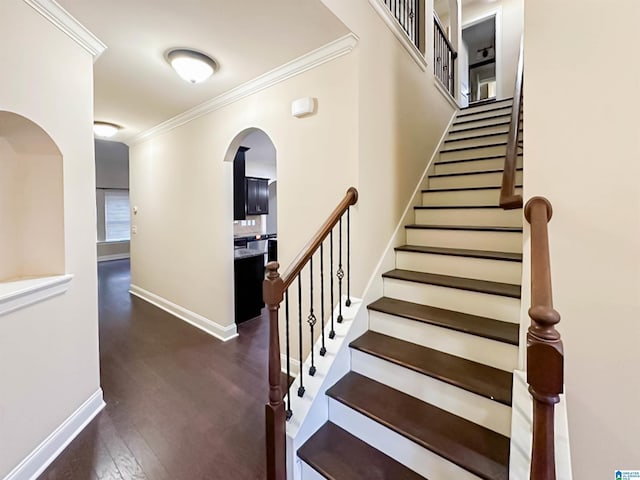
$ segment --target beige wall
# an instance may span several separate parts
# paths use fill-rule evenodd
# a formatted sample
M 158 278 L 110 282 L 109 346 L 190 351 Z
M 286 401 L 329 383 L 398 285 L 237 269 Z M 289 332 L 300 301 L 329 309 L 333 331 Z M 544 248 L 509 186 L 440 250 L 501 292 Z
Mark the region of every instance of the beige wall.
M 139 230 L 132 240 L 132 283 L 224 326 L 233 323 L 232 250 L 232 165 L 222 161 L 235 134 L 251 126 L 263 129 L 271 138 L 277 149 L 279 261 L 286 268 L 342 197 L 349 185 L 359 188 L 361 201 L 352 214 L 353 258 L 352 294 L 361 296 L 454 110 L 434 85 L 431 48 L 427 48 L 429 65 L 426 71 L 421 70 L 366 0 L 345 2 L 326 0 L 325 4 L 361 38 L 353 52 L 131 148 L 132 205 L 138 206 L 140 212 L 133 220 Z M 318 99 L 318 112 L 309 118 L 297 119 L 290 115 L 290 100 L 309 95 Z M 432 19 L 432 9 L 424 15 Z
M 92 56 L 21 0 L 6 0 L 0 3 L 0 28 L 3 40 L 0 44 L 3 73 L 0 77 L 0 109 L 25 116 L 44 129 L 57 145 L 63 157 L 64 199 L 65 272 L 75 276 L 66 294 L 0 317 L 0 477 L 4 477 L 99 388 L 95 244 L 95 195 L 92 123 Z
M 279 182 L 278 229 L 280 262 L 285 266 L 289 263 L 343 195 L 348 187 L 356 182 L 357 136 L 357 114 L 356 54 L 339 58 L 131 148 L 131 203 L 140 210 L 132 220 L 139 232 L 132 239 L 132 283 L 224 326 L 234 324 L 233 297 L 233 277 L 232 162 L 224 161 L 233 140 L 237 146 L 243 138 L 235 139 L 238 134 L 251 126 L 265 130 L 277 148 L 277 173 Z M 318 98 L 318 113 L 305 119 L 295 119 L 290 112 L 290 101 L 305 96 Z
M 358 111 L 359 123 L 358 187 L 360 194 L 360 203 L 354 210 L 353 253 L 353 291 L 357 296 L 361 295 L 385 249 L 446 127 L 454 110 L 436 87 L 433 72 L 433 51 L 432 46 L 433 16 L 432 2 L 428 2 L 425 14 L 427 38 L 426 56 L 428 64 L 424 72 L 409 55 L 367 0 L 322 0 L 360 39 L 358 50 Z
M 640 360 L 640 259 L 637 252 L 640 239 L 640 139 L 637 115 L 640 103 L 636 94 L 640 67 L 630 55 L 629 45 L 637 43 L 637 20 L 640 16 L 640 3 L 635 0 L 619 0 L 614 8 L 603 8 L 602 2 L 591 0 L 535 0 L 526 2 L 525 49 L 525 196 L 544 195 L 553 203 L 554 215 L 550 225 L 553 282 L 555 306 L 562 316 L 559 328 L 564 340 L 566 365 L 565 376 L 574 479 L 612 479 L 614 469 L 640 469 L 640 459 L 637 434 L 640 429 L 640 382 L 637 377 Z M 614 81 L 620 94 L 602 93 L 603 58 L 614 74 L 608 82 Z
M 501 54 L 497 50 L 497 75 L 498 83 L 497 98 L 508 98 L 513 96 L 520 44 L 523 28 L 524 0 L 499 0 L 495 2 L 482 2 L 462 6 L 462 26 L 497 11 L 502 18 L 500 30 L 496 30 L 496 35 L 501 41 Z

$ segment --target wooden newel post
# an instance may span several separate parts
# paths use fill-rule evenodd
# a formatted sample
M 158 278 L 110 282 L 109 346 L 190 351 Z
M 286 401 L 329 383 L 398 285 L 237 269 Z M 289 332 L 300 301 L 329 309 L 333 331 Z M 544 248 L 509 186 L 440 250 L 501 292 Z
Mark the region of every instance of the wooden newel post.
M 531 273 L 532 299 L 532 306 L 529 310 L 529 315 L 532 321 L 527 333 L 527 379 L 533 400 L 533 435 L 530 480 L 556 480 L 554 433 L 554 407 L 560 400 L 560 395 L 563 391 L 563 347 L 560 334 L 555 327 L 560 321 L 560 315 L 553 307 L 550 261 L 547 225 L 552 215 L 552 207 L 548 200 L 542 197 L 533 197 L 525 206 L 525 216 L 531 225 L 532 267 Z
M 263 285 L 263 299 L 269 311 L 269 402 L 265 407 L 266 424 L 267 480 L 286 480 L 286 420 L 281 383 L 281 365 L 278 312 L 284 295 L 284 288 L 283 281 L 278 272 L 279 266 L 278 262 L 270 262 L 267 266 L 267 273 Z

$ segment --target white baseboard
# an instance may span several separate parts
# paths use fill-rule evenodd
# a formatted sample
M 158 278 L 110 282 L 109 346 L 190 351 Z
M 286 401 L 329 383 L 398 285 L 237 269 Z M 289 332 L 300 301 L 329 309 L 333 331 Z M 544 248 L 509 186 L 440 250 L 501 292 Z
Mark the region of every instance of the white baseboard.
M 122 254 L 116 254 L 99 256 L 98 258 L 98 262 L 102 262 L 116 260 L 127 259 L 131 258 L 129 253 L 124 253 Z
M 169 301 L 164 298 L 135 285 L 131 284 L 129 292 L 134 295 L 154 305 L 180 319 L 185 321 L 207 333 L 223 341 L 227 341 L 238 336 L 237 329 L 237 325 L 234 323 L 228 326 L 223 326 L 205 317 Z
M 102 389 L 100 388 L 88 399 L 16 467 L 12 470 L 4 480 L 35 480 L 60 454 L 93 419 L 105 406 Z

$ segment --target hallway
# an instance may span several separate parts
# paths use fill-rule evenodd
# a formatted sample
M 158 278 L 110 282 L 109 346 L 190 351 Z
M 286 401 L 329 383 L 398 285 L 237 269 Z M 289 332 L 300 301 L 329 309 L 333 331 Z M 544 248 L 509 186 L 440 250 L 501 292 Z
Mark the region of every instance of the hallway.
M 262 318 L 243 323 L 239 328 L 240 337 L 224 343 L 128 293 L 130 279 L 128 259 L 98 264 L 101 382 L 107 406 L 40 477 L 41 480 L 71 479 L 76 480 L 101 479 L 135 480 L 261 479 L 264 475 L 264 405 L 267 399 L 267 322 Z

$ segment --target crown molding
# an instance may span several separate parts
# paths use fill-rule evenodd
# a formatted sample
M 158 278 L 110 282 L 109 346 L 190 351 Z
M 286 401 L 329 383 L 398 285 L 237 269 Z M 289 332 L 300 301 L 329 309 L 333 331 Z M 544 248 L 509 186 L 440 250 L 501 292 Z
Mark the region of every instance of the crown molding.
M 106 45 L 102 42 L 54 0 L 24 0 L 24 2 L 30 6 L 60 30 L 81 46 L 93 56 L 95 62 L 100 55 L 105 51 Z
M 358 37 L 352 33 L 350 33 L 338 39 L 291 61 L 239 86 L 232 89 L 162 123 L 133 137 L 126 143 L 130 146 L 136 145 L 156 136 L 167 132 L 237 101 L 318 66 L 351 52 L 358 43 Z

